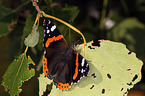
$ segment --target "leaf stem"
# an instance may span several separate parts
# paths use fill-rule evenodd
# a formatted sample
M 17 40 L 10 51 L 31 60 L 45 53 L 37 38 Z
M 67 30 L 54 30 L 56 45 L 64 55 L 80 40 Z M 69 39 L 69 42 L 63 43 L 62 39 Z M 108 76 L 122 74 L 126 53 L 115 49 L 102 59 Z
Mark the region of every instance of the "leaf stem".
M 26 46 L 26 49 L 25 49 L 24 53 L 25 55 L 28 49 L 28 46 Z

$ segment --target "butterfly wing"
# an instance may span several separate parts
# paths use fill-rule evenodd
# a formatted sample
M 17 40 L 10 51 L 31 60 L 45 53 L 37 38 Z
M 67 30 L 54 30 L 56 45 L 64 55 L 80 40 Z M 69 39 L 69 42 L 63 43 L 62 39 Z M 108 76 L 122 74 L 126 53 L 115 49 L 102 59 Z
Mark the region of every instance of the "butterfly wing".
M 50 79 L 52 79 L 56 73 L 58 68 L 58 63 L 60 60 L 63 53 L 65 49 L 68 45 L 66 41 L 63 36 L 56 27 L 50 20 L 44 20 L 43 24 L 44 32 L 43 46 L 44 50 L 43 63 L 43 72 L 45 75 L 46 76 Z
M 75 66 L 75 70 L 74 68 L 75 72 L 73 75 L 73 82 L 75 85 L 78 81 L 79 83 L 79 80 L 83 77 L 87 77 L 89 72 L 89 66 L 87 62 L 83 56 L 76 52 L 73 52 L 74 62 Z

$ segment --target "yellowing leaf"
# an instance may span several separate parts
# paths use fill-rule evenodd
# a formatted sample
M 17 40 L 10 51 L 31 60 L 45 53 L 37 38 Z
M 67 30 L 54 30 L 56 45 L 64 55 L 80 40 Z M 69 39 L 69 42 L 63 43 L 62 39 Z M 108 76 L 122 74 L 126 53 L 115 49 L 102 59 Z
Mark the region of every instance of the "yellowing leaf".
M 39 96 L 42 96 L 43 94 L 46 90 L 46 86 L 51 84 L 52 82 L 53 81 L 44 76 L 44 74 L 40 74 L 40 77 L 38 78 L 39 82 Z
M 71 89 L 67 91 L 63 91 L 56 89 L 56 87 L 54 85 L 51 92 L 49 96 L 124 96 L 122 95 L 126 96 L 127 95 L 127 91 L 131 88 L 133 88 L 134 84 L 135 84 L 141 80 L 141 68 L 143 64 L 142 61 L 137 58 L 136 57 L 135 53 L 130 53 L 130 52 L 126 47 L 124 44 L 114 42 L 110 41 L 104 41 L 101 41 L 100 47 L 94 46 L 92 46 L 92 42 L 88 43 L 85 49 L 85 57 L 87 60 L 90 66 L 90 69 L 89 76 L 81 79 L 77 84 L 73 84 Z M 76 48 L 83 56 L 84 52 L 84 45 L 82 45 L 84 44 L 80 45 Z
M 31 77 L 35 75 L 35 73 L 34 69 L 30 70 L 29 69 L 29 64 L 31 64 L 35 65 L 31 58 L 28 55 L 28 58 L 27 58 L 25 53 L 22 54 L 16 59 L 12 62 L 5 73 L 3 77 L 2 85 L 4 86 L 6 91 L 9 91 L 9 94 L 12 96 L 18 95 L 16 96 L 20 95 L 18 94 L 23 90 L 21 89 L 19 88 L 21 87 L 23 82 L 26 81 L 28 81 Z

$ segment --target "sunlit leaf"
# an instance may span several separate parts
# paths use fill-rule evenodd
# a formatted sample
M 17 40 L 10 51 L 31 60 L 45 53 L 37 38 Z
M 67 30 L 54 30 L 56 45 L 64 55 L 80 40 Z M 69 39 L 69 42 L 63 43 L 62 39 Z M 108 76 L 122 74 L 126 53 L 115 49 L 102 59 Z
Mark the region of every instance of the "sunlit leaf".
M 88 63 L 90 66 L 90 71 L 89 76 L 81 79 L 79 83 L 75 84 L 73 84 L 71 89 L 67 91 L 63 91 L 56 89 L 56 86 L 53 86 L 52 90 L 49 96 L 124 96 L 122 95 L 126 96 L 127 95 L 127 91 L 131 88 L 133 88 L 134 84 L 135 84 L 141 80 L 141 68 L 143 64 L 142 61 L 137 58 L 136 57 L 135 53 L 130 53 L 130 52 L 126 47 L 124 44 L 112 42 L 110 41 L 101 41 L 100 47 L 94 46 L 92 46 L 92 42 L 88 43 L 85 49 L 85 58 L 87 59 Z M 82 44 L 77 47 L 78 52 L 80 52 L 83 56 L 84 52 L 84 45 Z
M 50 85 L 52 82 L 53 81 L 44 76 L 44 74 L 40 74 L 40 77 L 38 77 L 39 83 L 39 96 L 42 96 L 45 91 L 46 91 L 47 85 Z

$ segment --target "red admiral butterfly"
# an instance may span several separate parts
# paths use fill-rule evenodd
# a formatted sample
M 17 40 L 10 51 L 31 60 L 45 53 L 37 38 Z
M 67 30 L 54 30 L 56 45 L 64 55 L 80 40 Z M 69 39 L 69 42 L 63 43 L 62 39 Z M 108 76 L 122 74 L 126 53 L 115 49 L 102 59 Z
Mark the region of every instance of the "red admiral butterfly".
M 43 64 L 43 72 L 47 78 L 52 79 L 54 78 L 54 83 L 58 89 L 59 88 L 61 90 L 68 90 L 74 82 L 75 85 L 82 77 L 87 77 L 87 76 L 89 72 L 89 66 L 86 61 L 80 54 L 75 51 L 72 45 L 69 46 L 63 36 L 56 27 L 50 20 L 44 20 L 43 24 L 44 30 L 44 34 L 43 45 L 44 49 Z

